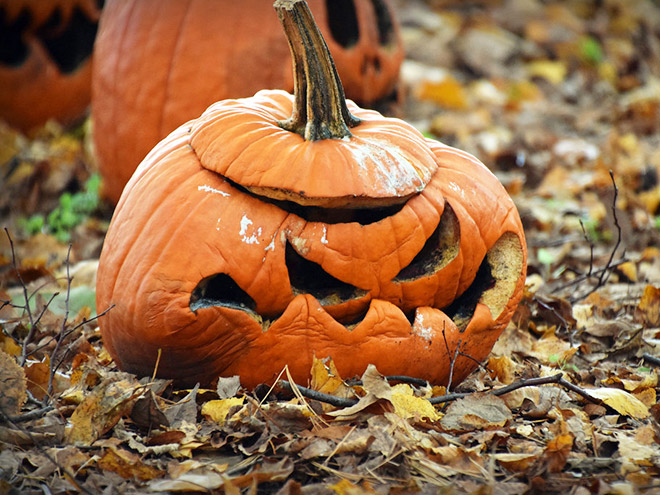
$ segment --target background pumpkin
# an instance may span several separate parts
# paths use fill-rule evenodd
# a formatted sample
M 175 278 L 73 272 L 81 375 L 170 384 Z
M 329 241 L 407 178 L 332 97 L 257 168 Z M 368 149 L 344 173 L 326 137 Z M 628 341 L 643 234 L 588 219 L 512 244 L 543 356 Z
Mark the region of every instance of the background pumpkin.
M 0 0 L 0 118 L 26 133 L 53 118 L 66 125 L 73 123 L 83 116 L 91 100 L 91 63 L 93 46 L 102 2 L 95 0 Z
M 246 97 L 263 88 L 293 89 L 288 47 L 268 0 L 246 0 L 234 2 L 226 0 L 115 0 L 106 4 L 95 49 L 97 59 L 93 79 L 93 101 L 94 139 L 106 196 L 115 203 L 132 173 L 151 148 L 179 125 L 198 116 L 213 102 L 227 98 Z M 328 42 L 349 97 L 368 105 L 393 93 L 404 53 L 396 19 L 386 0 L 310 0 L 309 4 Z
M 180 127 L 153 149 L 132 177 L 117 206 L 105 240 L 97 277 L 97 308 L 116 306 L 99 320 L 105 346 L 121 368 L 146 376 L 152 373 L 158 359 L 158 374 L 187 383 L 208 382 L 220 375 L 239 374 L 244 387 L 271 380 L 287 364 L 295 381 L 306 382 L 313 357 L 332 356 L 342 377 L 360 375 L 371 362 L 384 374 L 407 374 L 442 384 L 453 372 L 454 384 L 467 376 L 487 354 L 510 319 L 522 293 L 526 263 L 525 239 L 515 206 L 493 174 L 473 156 L 428 139 L 406 123 L 346 102 L 330 63 L 315 64 L 315 57 L 324 50 L 303 3 L 280 1 L 276 3 L 291 42 L 297 69 L 310 66 L 323 71 L 325 78 L 297 72 L 295 97 L 281 91 L 262 91 L 250 98 L 217 102 L 199 118 Z M 302 51 L 302 38 L 318 39 Z M 456 348 L 463 353 L 451 364 Z

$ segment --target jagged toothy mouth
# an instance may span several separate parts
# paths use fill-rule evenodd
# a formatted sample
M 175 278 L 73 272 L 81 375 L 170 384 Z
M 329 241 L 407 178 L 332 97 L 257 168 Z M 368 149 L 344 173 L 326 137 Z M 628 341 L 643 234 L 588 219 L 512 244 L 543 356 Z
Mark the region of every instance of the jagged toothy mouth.
M 499 316 L 513 295 L 521 273 L 524 255 L 520 239 L 513 232 L 506 232 L 498 239 L 485 256 L 471 285 L 448 306 L 442 309 L 454 322 L 461 332 L 466 328 L 479 302 L 486 305 L 495 319 Z M 368 291 L 342 281 L 323 270 L 320 265 L 305 258 L 287 241 L 285 249 L 285 260 L 293 295 L 309 294 L 314 297 L 327 312 L 348 328 L 352 328 L 366 316 L 371 299 Z M 394 283 L 409 283 L 422 278 L 434 276 L 452 261 L 459 252 L 460 230 L 459 222 L 451 207 L 447 204 L 438 225 L 416 257 L 393 278 Z M 190 307 L 192 311 L 210 307 L 223 307 L 244 311 L 266 325 L 280 317 L 282 313 L 260 315 L 257 311 L 257 304 L 228 274 L 220 273 L 205 278 L 199 282 L 191 294 Z M 336 308 L 347 303 L 353 303 L 353 310 L 347 315 L 336 317 Z M 413 323 L 416 310 L 407 316 Z

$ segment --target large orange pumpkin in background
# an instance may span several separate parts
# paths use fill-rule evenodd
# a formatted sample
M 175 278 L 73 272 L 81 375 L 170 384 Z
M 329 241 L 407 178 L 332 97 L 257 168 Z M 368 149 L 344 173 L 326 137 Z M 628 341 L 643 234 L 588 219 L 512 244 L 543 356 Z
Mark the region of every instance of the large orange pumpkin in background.
M 107 233 L 97 275 L 97 308 L 115 307 L 99 319 L 104 344 L 120 368 L 143 376 L 154 373 L 187 384 L 238 374 L 244 387 L 274 380 L 286 364 L 297 382 L 307 381 L 313 358 L 331 356 L 343 378 L 361 374 L 371 362 L 383 373 L 414 376 L 446 384 L 456 348 L 462 352 L 453 365 L 454 384 L 466 377 L 488 353 L 511 317 L 521 296 L 526 270 L 526 245 L 517 209 L 495 176 L 473 156 L 429 139 L 404 122 L 346 102 L 327 48 L 304 2 L 280 0 L 275 5 L 291 43 L 296 76 L 294 96 L 279 90 L 263 90 L 250 98 L 226 100 L 212 105 L 202 116 L 179 127 L 149 153 L 123 191 Z
M 0 119 L 27 133 L 52 118 L 66 125 L 74 123 L 83 117 L 91 101 L 92 54 L 101 2 L 97 0 L 0 0 Z
M 106 3 L 95 48 L 96 58 L 93 80 L 93 106 L 94 140 L 106 197 L 116 203 L 123 188 L 139 163 L 153 147 L 179 125 L 198 116 L 213 102 L 224 99 L 252 96 L 257 91 L 265 88 L 292 90 L 290 57 L 286 40 L 267 0 L 113 0 Z M 394 12 L 384 0 L 310 0 L 309 4 L 325 35 L 349 97 L 363 104 L 370 104 L 389 95 L 394 91 L 404 53 Z

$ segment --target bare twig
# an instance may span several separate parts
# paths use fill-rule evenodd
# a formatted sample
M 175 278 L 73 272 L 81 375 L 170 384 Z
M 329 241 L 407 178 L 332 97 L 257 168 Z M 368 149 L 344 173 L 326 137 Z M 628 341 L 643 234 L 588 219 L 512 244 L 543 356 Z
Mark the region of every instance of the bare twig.
M 50 359 L 50 366 L 47 393 L 48 397 L 52 394 L 53 386 L 53 380 L 56 372 L 62 361 L 56 364 L 56 358 L 59 352 L 61 345 L 65 338 L 69 314 L 69 309 L 71 286 L 72 279 L 70 275 L 70 257 L 72 246 L 70 243 L 69 245 L 66 258 L 66 273 L 67 285 L 65 301 L 65 311 L 64 316 L 59 334 L 57 338 L 56 344 Z
M 6 415 L 1 418 L 6 421 L 12 423 L 17 423 L 29 421 L 40 418 L 55 408 L 53 405 L 47 405 L 29 412 L 14 416 L 10 416 Z
M 589 270 L 585 277 L 588 278 L 591 278 L 594 266 L 594 245 L 587 233 L 582 219 L 578 219 L 584 236 L 585 241 L 589 244 L 590 248 L 590 259 Z
M 610 266 L 613 261 L 616 252 L 620 245 L 622 238 L 622 230 L 618 220 L 616 205 L 618 197 L 618 190 L 612 169 L 609 172 L 612 183 L 613 184 L 614 194 L 611 207 L 614 222 L 617 229 L 617 240 L 608 260 L 606 267 Z M 611 270 L 609 271 L 603 271 L 600 276 L 598 282 L 597 287 L 602 286 L 609 277 Z
M 12 258 L 12 266 L 13 266 L 22 289 L 23 295 L 25 302 L 25 310 L 28 316 L 30 324 L 30 328 L 26 337 L 23 342 L 22 349 L 22 353 L 20 365 L 23 366 L 27 359 L 27 346 L 34 336 L 36 329 L 34 318 L 31 311 L 29 303 L 30 298 L 28 292 L 27 287 L 22 278 L 16 258 L 14 243 L 8 229 L 5 226 L 4 230 L 9 241 Z
M 586 391 L 568 381 L 563 378 L 563 373 L 558 373 L 551 376 L 522 379 L 516 382 L 506 386 L 488 391 L 491 395 L 500 396 L 509 393 L 520 388 L 548 384 L 557 384 L 566 388 L 578 394 L 590 402 L 601 405 L 603 405 L 603 401 L 591 395 Z M 336 407 L 349 407 L 357 403 L 359 399 L 349 398 L 342 398 L 310 389 L 299 385 L 295 385 L 296 389 L 306 398 L 326 403 Z M 475 392 L 464 392 L 462 393 L 453 393 L 435 397 L 428 399 L 430 403 L 434 405 L 454 401 L 471 395 Z M 288 381 L 282 380 L 278 382 L 283 388 L 294 391 L 292 384 Z
M 647 362 L 656 366 L 660 366 L 660 358 L 653 356 L 649 354 L 646 353 L 642 355 L 643 359 L 643 360 Z
M 546 384 L 558 384 L 577 393 L 589 401 L 598 404 L 602 404 L 601 400 L 592 396 L 586 392 L 563 378 L 563 373 L 559 373 L 546 377 L 539 377 L 524 379 L 518 381 L 507 386 L 491 390 L 489 393 L 496 396 L 500 396 L 506 394 L 523 387 L 534 386 Z M 457 393 L 434 397 L 429 400 L 432 404 L 437 404 L 460 399 L 472 394 L 472 392 Z
M 615 180 L 613 171 L 610 170 L 609 174 L 612 182 L 614 194 L 611 206 L 612 215 L 617 232 L 617 239 L 604 268 L 598 270 L 594 270 L 594 246 L 587 234 L 582 221 L 580 221 L 584 236 L 590 247 L 590 262 L 589 271 L 573 280 L 557 287 L 554 292 L 560 291 L 594 278 L 598 277 L 594 285 L 585 294 L 578 294 L 568 298 L 572 302 L 580 300 L 588 296 L 600 288 L 604 285 L 615 268 L 626 261 L 624 252 L 619 260 L 615 262 L 614 258 L 622 242 L 622 229 L 619 222 L 616 206 L 619 192 L 618 187 Z
M 359 400 L 352 398 L 343 398 L 320 392 L 314 390 L 300 385 L 294 384 L 287 380 L 280 380 L 278 383 L 285 389 L 294 392 L 294 385 L 303 397 L 304 397 L 326 403 L 336 407 L 349 407 L 357 403 Z

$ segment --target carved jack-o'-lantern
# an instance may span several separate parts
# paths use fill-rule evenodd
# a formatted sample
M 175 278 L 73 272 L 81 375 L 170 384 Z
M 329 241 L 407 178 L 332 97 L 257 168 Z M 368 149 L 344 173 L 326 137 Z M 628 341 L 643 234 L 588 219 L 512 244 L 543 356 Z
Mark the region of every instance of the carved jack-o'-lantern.
M 93 80 L 93 104 L 94 136 L 100 171 L 104 180 L 103 194 L 115 203 L 134 170 L 150 149 L 179 125 L 198 116 L 213 102 L 224 99 L 251 96 L 260 89 L 292 89 L 291 66 L 288 46 L 269 2 L 264 0 L 197 0 L 190 2 L 175 0 L 116 0 L 108 2 L 104 10 L 95 51 L 96 57 Z M 349 98 L 369 104 L 393 93 L 404 53 L 394 13 L 384 0 L 310 0 L 309 4 L 324 32 Z
M 91 95 L 91 63 L 93 47 L 100 10 L 98 0 L 0 0 L 0 118 L 25 132 L 29 131 L 53 118 L 64 124 L 71 124 L 82 116 L 90 103 Z
M 115 307 L 99 320 L 104 344 L 122 369 L 149 376 L 156 366 L 159 376 L 176 378 L 184 383 L 208 382 L 220 375 L 239 375 L 245 387 L 272 380 L 286 364 L 295 380 L 306 382 L 313 357 L 331 356 L 343 377 L 361 374 L 371 362 L 383 373 L 418 376 L 436 383 L 447 382 L 456 346 L 462 350 L 452 367 L 455 381 L 464 379 L 488 353 L 520 300 L 525 275 L 526 249 L 521 223 L 514 204 L 493 174 L 471 155 L 425 138 L 409 125 L 346 101 L 328 52 L 304 2 L 280 0 L 275 5 L 291 43 L 296 76 L 294 96 L 279 90 L 262 91 L 250 98 L 216 102 L 199 118 L 178 128 L 150 152 L 124 190 L 107 233 L 98 271 L 97 308 Z

